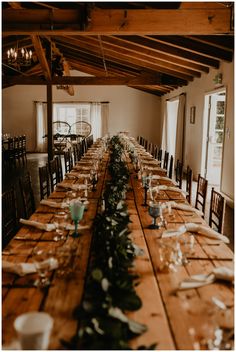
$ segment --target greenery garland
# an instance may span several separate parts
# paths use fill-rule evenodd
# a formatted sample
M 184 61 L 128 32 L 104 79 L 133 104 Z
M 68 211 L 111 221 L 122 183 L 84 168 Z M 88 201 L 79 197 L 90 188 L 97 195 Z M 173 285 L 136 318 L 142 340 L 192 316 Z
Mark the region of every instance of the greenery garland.
M 110 141 L 110 161 L 108 169 L 111 179 L 107 181 L 103 195 L 105 204 L 105 210 L 96 216 L 94 223 L 94 232 L 92 248 L 92 256 L 86 285 L 84 298 L 79 311 L 80 328 L 77 336 L 75 340 L 77 348 L 96 350 L 107 350 L 130 349 L 129 344 L 130 339 L 146 331 L 147 327 L 128 318 L 123 312 L 137 310 L 141 307 L 142 303 L 135 291 L 135 285 L 137 285 L 137 275 L 132 271 L 134 258 L 137 254 L 137 248 L 128 236 L 130 232 L 128 226 L 130 219 L 124 199 L 127 190 L 129 177 L 129 171 L 123 158 L 124 154 L 124 146 L 119 136 L 114 136 Z M 152 349 L 156 345 L 152 345 L 147 348 Z M 144 345 L 139 348 L 145 349 Z

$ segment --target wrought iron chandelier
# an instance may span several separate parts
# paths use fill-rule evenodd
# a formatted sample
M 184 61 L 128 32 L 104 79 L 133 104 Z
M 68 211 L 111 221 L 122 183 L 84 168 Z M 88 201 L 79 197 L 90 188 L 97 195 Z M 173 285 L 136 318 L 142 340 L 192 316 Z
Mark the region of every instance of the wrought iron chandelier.
M 27 49 L 23 48 L 19 49 L 21 48 L 15 47 L 17 48 L 11 48 L 8 50 L 7 51 L 8 64 L 14 66 L 29 66 L 31 65 L 32 57 L 32 51 L 30 50 L 28 51 Z

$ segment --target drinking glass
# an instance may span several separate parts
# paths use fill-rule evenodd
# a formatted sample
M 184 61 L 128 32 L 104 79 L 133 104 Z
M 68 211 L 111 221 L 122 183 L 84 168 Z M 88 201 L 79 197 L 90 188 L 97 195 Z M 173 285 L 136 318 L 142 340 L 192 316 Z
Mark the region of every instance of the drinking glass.
M 59 213 L 55 213 L 53 223 L 55 224 L 56 228 L 56 236 L 53 237 L 54 241 L 65 240 L 66 238 L 64 235 L 64 231 L 66 227 L 68 217 L 67 216 L 66 212 L 57 212 Z
M 55 252 L 53 248 L 45 248 L 35 247 L 32 252 L 32 259 L 39 277 L 38 277 L 34 283 L 35 286 L 41 288 L 45 287 L 49 285 L 50 285 L 50 281 L 48 277 L 48 272 L 54 267 L 55 269 L 56 265 Z
M 90 173 L 90 178 L 92 185 L 92 190 L 93 192 L 96 191 L 96 185 L 98 181 L 97 172 L 95 170 L 91 170 Z
M 83 218 L 83 214 L 84 212 L 85 206 L 81 201 L 75 200 L 71 202 L 69 208 L 70 206 L 70 209 L 71 217 L 74 222 L 75 226 L 75 230 L 72 236 L 76 238 L 77 237 L 79 237 L 78 229 L 77 231 L 79 221 Z
M 159 225 L 157 224 L 156 223 L 156 218 L 160 216 L 162 213 L 161 205 L 157 203 L 151 202 L 149 202 L 149 206 L 148 210 L 149 214 L 154 220 L 153 219 L 153 224 L 149 225 L 148 229 L 159 229 Z

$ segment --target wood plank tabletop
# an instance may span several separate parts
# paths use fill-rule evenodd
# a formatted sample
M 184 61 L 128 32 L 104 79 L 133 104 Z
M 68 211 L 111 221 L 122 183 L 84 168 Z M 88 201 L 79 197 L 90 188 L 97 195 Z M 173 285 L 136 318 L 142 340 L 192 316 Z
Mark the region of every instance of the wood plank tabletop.
M 200 325 L 207 323 L 208 315 L 199 315 L 194 307 L 199 307 L 200 311 L 205 308 L 205 302 L 215 297 L 232 307 L 234 300 L 233 286 L 222 281 L 218 281 L 203 287 L 182 291 L 178 290 L 180 282 L 194 274 L 211 273 L 214 268 L 224 266 L 233 269 L 233 253 L 226 244 L 200 235 L 196 235 L 192 251 L 186 253 L 186 265 L 180 265 L 171 270 L 161 270 L 160 260 L 161 236 L 165 229 L 177 229 L 182 225 L 188 222 L 207 225 L 204 219 L 193 213 L 173 208 L 173 213 L 170 217 L 166 216 L 167 224 L 154 231 L 148 228 L 152 220 L 146 207 L 142 206 L 144 194 L 141 184 L 129 159 L 127 160 L 130 172 L 130 189 L 127 193 L 126 201 L 131 220 L 130 227 L 132 241 L 143 250 L 143 255 L 137 257 L 134 262 L 134 270 L 140 277 L 136 290 L 142 301 L 142 307 L 137 311 L 127 313 L 129 317 L 138 322 L 146 324 L 148 328 L 146 332 L 131 341 L 130 347 L 135 349 L 143 345 L 149 346 L 155 343 L 158 350 L 189 350 L 196 349 L 196 342 L 193 335 L 193 331 L 197 331 Z M 92 236 L 92 231 L 91 227 L 97 211 L 107 173 L 108 154 L 106 154 L 102 162 L 99 172 L 99 179 L 94 193 L 89 189 L 88 196 L 89 204 L 80 225 L 89 225 L 86 229 L 82 230 L 79 238 L 67 237 L 66 243 L 70 246 L 74 245 L 75 249 L 72 274 L 65 278 L 60 276 L 57 270 L 53 270 L 50 275 L 51 283 L 49 287 L 41 289 L 32 286 L 37 274 L 30 274 L 21 277 L 11 273 L 3 272 L 2 279 L 2 324 L 3 328 L 2 342 L 5 346 L 9 344 L 17 337 L 13 328 L 13 322 L 18 315 L 33 310 L 47 311 L 54 318 L 54 324 L 49 349 L 54 350 L 63 349 L 62 340 L 68 341 L 75 335 L 78 328 L 78 323 L 75 313 L 81 302 L 83 296 L 87 269 L 89 261 Z M 47 232 L 31 227 L 23 226 L 2 252 L 2 259 L 13 263 L 32 262 L 32 251 L 36 245 L 44 248 L 50 246 L 57 249 L 60 243 L 53 241 L 54 232 Z M 30 219 L 46 223 L 52 222 L 56 210 L 46 205 L 40 205 Z M 169 191 L 160 191 L 158 202 L 165 202 L 171 200 L 187 204 L 185 197 L 180 193 Z M 48 199 L 60 202 L 65 199 L 67 190 L 57 187 Z M 63 183 L 79 184 L 82 180 L 76 179 L 65 179 Z M 161 184 L 174 185 L 170 181 Z M 167 173 L 161 170 L 162 176 Z

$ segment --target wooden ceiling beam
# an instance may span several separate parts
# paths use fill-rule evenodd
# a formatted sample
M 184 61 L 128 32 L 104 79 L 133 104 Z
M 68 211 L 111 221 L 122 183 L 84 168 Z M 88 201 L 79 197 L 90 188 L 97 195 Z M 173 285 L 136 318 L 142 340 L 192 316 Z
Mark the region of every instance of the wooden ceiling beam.
M 20 2 L 13 2 L 9 1 L 8 3 L 11 7 L 13 9 L 21 9 L 24 7 L 22 7 Z
M 225 50 L 220 49 L 213 46 L 209 43 L 207 44 L 194 39 L 194 37 L 188 38 L 190 37 L 180 37 L 173 35 L 175 36 L 155 36 L 151 38 L 153 38 L 157 41 L 168 45 L 172 45 L 176 47 L 177 48 L 183 49 L 192 53 L 193 54 L 200 54 L 211 58 L 215 58 L 228 61 L 232 61 L 232 52 Z
M 145 57 L 142 52 L 138 53 L 134 53 L 129 51 L 124 48 L 117 49 L 117 47 L 112 47 L 112 45 L 104 43 L 103 46 L 103 50 L 106 60 L 118 61 L 123 63 L 124 65 L 127 63 L 134 65 L 140 66 L 140 68 L 144 68 L 159 72 L 168 74 L 187 80 L 192 81 L 194 76 L 200 77 L 200 73 L 192 70 L 188 70 L 178 66 L 174 65 L 167 65 L 167 64 L 154 59 Z M 99 42 L 96 38 L 86 37 L 86 38 L 78 40 L 79 46 L 88 50 L 92 54 L 101 58 L 101 50 Z
M 181 35 L 199 35 L 228 34 L 233 33 L 231 26 L 231 8 L 224 7 L 220 8 L 209 8 L 204 6 L 200 9 L 196 8 L 179 9 L 175 10 L 141 9 L 136 10 L 104 9 L 91 9 L 89 14 L 84 21 L 85 14 L 82 9 L 33 9 L 4 9 L 2 14 L 3 28 L 3 34 L 15 34 L 19 35 L 28 34 L 43 34 L 56 35 L 57 33 L 71 35 L 75 34 L 86 35 L 98 34 L 103 35 L 126 35 L 130 34 L 149 35 L 170 35 L 174 33 Z
M 173 65 L 173 57 L 162 52 L 158 52 L 152 49 L 149 49 L 142 46 L 142 50 L 140 50 L 141 46 L 138 45 L 125 40 L 125 37 L 119 38 L 117 38 L 113 36 L 102 36 L 102 41 L 105 43 L 109 43 L 113 45 L 117 45 L 117 47 L 126 48 L 131 51 L 139 55 L 141 53 L 152 59 L 152 61 L 157 59 L 158 57 L 159 62 L 163 61 L 165 64 L 167 68 L 169 63 Z M 203 72 L 208 73 L 210 69 L 206 66 L 185 60 L 179 57 L 175 57 L 174 64 L 181 67 L 191 70 L 199 72 Z
M 215 68 L 219 68 L 219 61 L 215 59 L 206 57 L 206 56 L 199 54 L 201 53 L 195 54 L 197 53 L 191 53 L 183 48 L 178 47 L 178 48 L 175 47 L 171 45 L 168 45 L 168 43 L 163 43 L 155 39 L 155 37 L 143 36 L 119 36 L 121 39 L 138 44 L 142 47 L 147 47 L 157 51 L 158 52 L 163 52 L 169 55 L 173 58 L 174 62 L 176 57 L 177 58 L 181 57 L 181 58 L 189 61 L 190 62 L 198 63 L 206 66 L 210 66 Z
M 163 85 L 167 84 L 170 85 L 171 83 L 170 79 L 162 76 L 158 74 L 151 76 L 123 77 L 90 77 L 70 76 L 54 77 L 52 80 L 48 81 L 42 78 L 38 77 L 26 77 L 28 76 L 20 77 L 3 77 L 3 81 L 8 84 L 12 83 L 20 85 L 43 85 L 50 84 L 54 85 L 61 84 L 65 85 L 69 84 L 78 85 L 134 85 L 138 86 L 149 85 Z
M 50 68 L 47 61 L 44 50 L 43 48 L 39 37 L 35 35 L 31 35 L 32 42 L 39 61 L 41 65 L 42 69 L 43 72 L 46 79 L 49 80 L 51 79 L 51 73 Z

